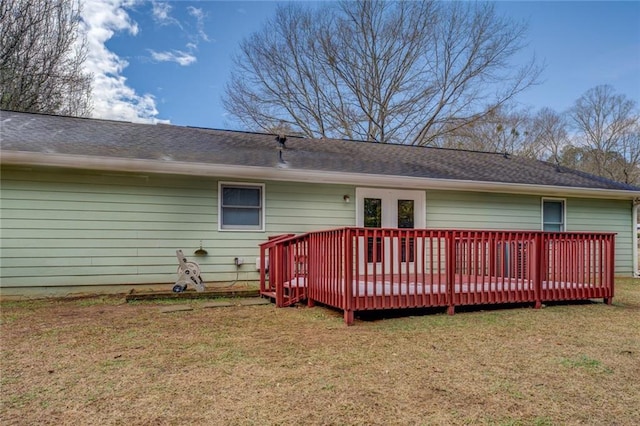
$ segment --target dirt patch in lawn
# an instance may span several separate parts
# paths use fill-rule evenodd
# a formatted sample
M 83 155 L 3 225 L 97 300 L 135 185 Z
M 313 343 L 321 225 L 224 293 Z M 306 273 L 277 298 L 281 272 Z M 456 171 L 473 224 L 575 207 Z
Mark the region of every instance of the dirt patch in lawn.
M 598 303 L 549 306 L 540 310 L 526 308 L 471 311 L 455 314 L 412 312 L 412 316 L 370 316 L 351 327 L 344 326 L 341 313 L 324 307 L 276 309 L 273 305 L 206 307 L 207 301 L 174 302 L 193 308 L 164 314 L 161 309 L 169 303 L 153 302 L 128 303 L 118 298 L 12 302 L 2 304 L 1 424 L 124 424 L 128 425 L 187 424 L 472 424 L 505 425 L 599 424 L 640 425 L 640 280 L 618 280 L 613 307 Z

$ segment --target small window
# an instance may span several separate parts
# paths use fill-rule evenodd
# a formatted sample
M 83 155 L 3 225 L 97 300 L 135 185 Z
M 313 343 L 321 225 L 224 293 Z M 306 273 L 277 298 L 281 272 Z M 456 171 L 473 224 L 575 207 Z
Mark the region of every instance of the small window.
M 552 199 L 543 199 L 542 201 L 543 231 L 559 232 L 565 231 L 565 204 L 564 200 Z
M 263 195 L 264 185 L 252 185 L 220 183 L 219 188 L 219 203 L 220 207 L 219 220 L 221 230 L 263 230 L 264 222 Z

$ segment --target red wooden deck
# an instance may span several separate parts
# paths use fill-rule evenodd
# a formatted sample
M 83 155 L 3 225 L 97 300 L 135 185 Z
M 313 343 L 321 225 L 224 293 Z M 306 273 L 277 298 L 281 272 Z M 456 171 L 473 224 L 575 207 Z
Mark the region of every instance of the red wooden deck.
M 351 324 L 357 311 L 384 309 L 422 308 L 444 306 L 453 315 L 456 306 L 465 305 L 530 302 L 539 308 L 543 301 L 579 300 L 601 298 L 610 304 L 614 291 L 614 233 L 561 233 L 557 232 L 352 228 L 342 228 L 299 235 L 285 235 L 273 238 L 261 245 L 261 295 L 275 299 L 276 306 L 283 307 L 305 300 L 310 305 L 320 303 L 343 310 L 346 324 Z

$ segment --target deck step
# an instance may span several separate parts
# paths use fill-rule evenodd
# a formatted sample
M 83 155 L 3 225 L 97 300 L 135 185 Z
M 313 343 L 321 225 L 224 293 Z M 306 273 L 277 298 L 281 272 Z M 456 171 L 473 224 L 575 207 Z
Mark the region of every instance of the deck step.
M 283 303 L 283 307 L 289 306 L 293 305 L 297 303 L 301 300 L 306 298 L 306 295 L 302 295 L 290 296 L 286 291 L 283 297 L 282 301 Z M 274 302 L 277 299 L 275 291 L 261 291 L 260 294 L 263 297 L 273 299 Z

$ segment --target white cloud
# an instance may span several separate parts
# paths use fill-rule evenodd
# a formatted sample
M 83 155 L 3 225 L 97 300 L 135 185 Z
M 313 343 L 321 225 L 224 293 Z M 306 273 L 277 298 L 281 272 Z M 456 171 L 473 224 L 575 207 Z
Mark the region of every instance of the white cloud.
M 162 25 L 176 25 L 181 28 L 182 27 L 177 19 L 173 18 L 170 14 L 172 8 L 170 4 L 166 2 L 152 1 L 152 14 L 155 21 Z
M 198 35 L 203 41 L 209 42 L 210 40 L 208 36 L 204 30 L 204 19 L 206 15 L 202 9 L 191 6 L 187 8 L 189 14 L 196 19 L 196 27 L 198 31 Z
M 136 122 L 145 122 L 156 123 L 162 121 L 155 117 L 159 114 L 154 97 L 150 94 L 137 94 L 134 89 L 128 86 L 126 80 L 122 73 L 128 65 L 127 61 L 108 49 L 105 44 L 116 32 L 127 32 L 134 36 L 138 33 L 138 26 L 128 15 L 126 8 L 135 5 L 136 0 L 84 0 L 82 12 L 83 24 L 87 35 L 88 53 L 84 66 L 86 71 L 93 75 L 93 116 L 97 118 L 120 120 Z
M 175 62 L 182 66 L 187 66 L 195 62 L 196 62 L 197 58 L 190 53 L 178 50 L 173 50 L 169 51 L 159 52 L 149 49 L 153 60 L 160 62 Z
M 166 20 L 169 16 L 169 13 L 172 7 L 168 3 L 164 3 L 152 1 L 152 11 L 154 18 L 160 21 Z
M 192 41 L 186 44 L 187 51 L 174 49 L 170 50 L 159 51 L 151 49 L 146 49 L 150 52 L 152 60 L 156 62 L 174 62 L 182 66 L 188 66 L 198 61 L 194 53 L 197 49 L 199 40 L 210 41 L 208 36 L 204 30 L 204 20 L 206 16 L 205 12 L 201 9 L 193 6 L 188 6 L 186 9 L 189 15 L 196 19 L 196 24 L 197 34 L 190 34 L 181 23 L 175 18 L 171 16 L 173 8 L 169 3 L 160 1 L 152 0 L 152 15 L 154 20 L 161 25 L 175 25 L 185 32 L 190 40 Z

